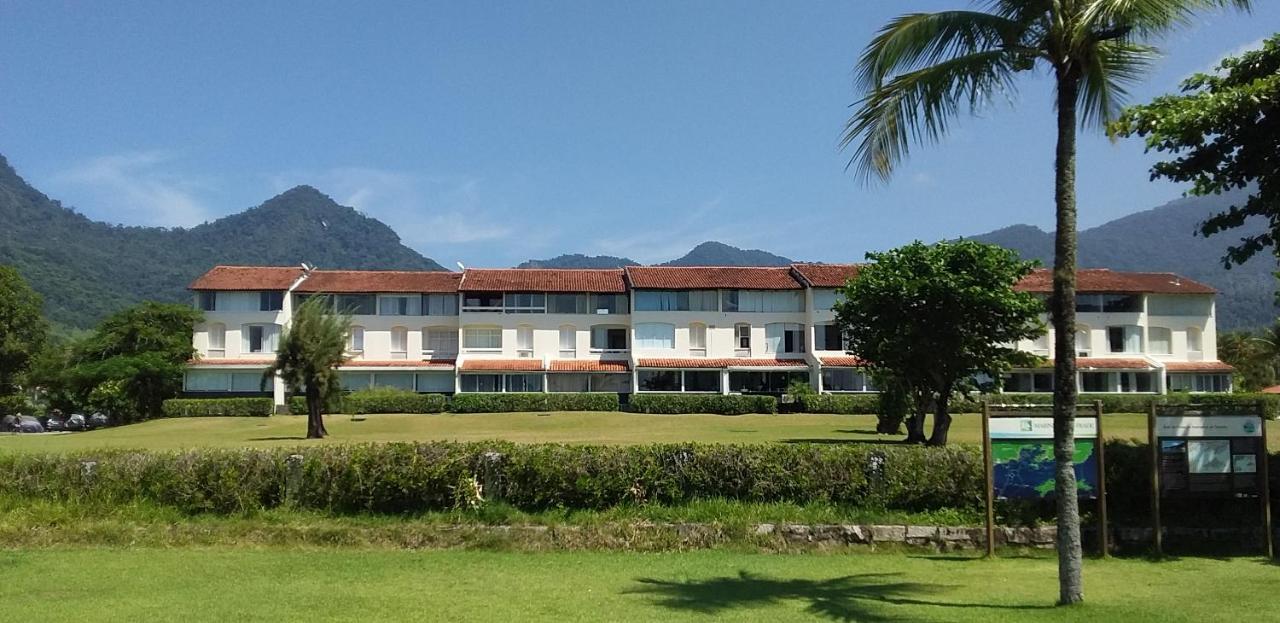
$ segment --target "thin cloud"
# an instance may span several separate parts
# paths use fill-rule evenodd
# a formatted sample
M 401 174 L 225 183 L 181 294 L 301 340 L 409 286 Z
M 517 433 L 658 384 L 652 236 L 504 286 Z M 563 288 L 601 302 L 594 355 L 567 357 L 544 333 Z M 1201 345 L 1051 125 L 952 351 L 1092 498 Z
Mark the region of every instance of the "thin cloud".
M 753 235 L 743 236 L 739 229 L 751 229 L 741 222 L 736 226 L 722 225 L 724 215 L 720 209 L 724 199 L 719 196 L 697 205 L 676 220 L 668 219 L 660 225 L 638 223 L 636 227 L 627 229 L 636 232 L 623 236 L 599 238 L 591 242 L 588 252 L 594 255 L 602 254 L 624 257 L 646 264 L 665 262 L 682 256 L 699 243 L 712 240 L 733 244 L 741 244 L 758 237 Z
M 1230 57 L 1235 57 L 1252 50 L 1260 49 L 1268 36 L 1264 36 L 1250 42 L 1240 45 L 1217 56 L 1211 63 L 1187 76 L 1188 78 L 1196 73 L 1203 73 L 1214 74 L 1218 72 L 1217 68 L 1222 61 Z
M 120 223 L 151 226 L 180 227 L 197 225 L 209 219 L 211 213 L 195 194 L 207 185 L 197 178 L 175 171 L 176 157 L 172 152 L 162 150 L 125 152 L 97 157 L 78 164 L 53 176 L 54 183 L 76 186 L 95 195 L 95 208 L 112 220 Z

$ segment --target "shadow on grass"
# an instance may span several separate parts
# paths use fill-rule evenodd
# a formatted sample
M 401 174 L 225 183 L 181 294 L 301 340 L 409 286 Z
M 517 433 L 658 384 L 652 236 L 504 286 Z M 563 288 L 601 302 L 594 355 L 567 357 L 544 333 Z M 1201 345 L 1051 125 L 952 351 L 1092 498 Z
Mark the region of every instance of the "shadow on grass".
M 920 616 L 909 611 L 894 612 L 894 606 L 932 606 L 950 608 L 981 608 L 1027 610 L 1048 609 L 1052 606 L 1014 606 L 929 600 L 928 597 L 955 588 L 944 585 L 899 581 L 896 573 L 873 573 L 853 575 L 824 580 L 786 579 L 761 576 L 743 570 L 735 577 L 723 577 L 685 581 L 638 578 L 639 587 L 625 592 L 654 596 L 657 606 L 712 615 L 724 614 L 736 608 L 755 608 L 774 605 L 786 601 L 799 601 L 807 604 L 805 610 L 810 614 L 840 621 L 872 622 L 912 620 Z
M 267 437 L 259 437 L 249 438 L 248 441 L 304 441 L 308 438 L 304 436 L 269 436 Z
M 813 444 L 836 445 L 856 444 L 871 445 L 906 445 L 905 439 L 857 439 L 835 438 L 790 438 L 781 440 L 782 443 L 795 444 Z

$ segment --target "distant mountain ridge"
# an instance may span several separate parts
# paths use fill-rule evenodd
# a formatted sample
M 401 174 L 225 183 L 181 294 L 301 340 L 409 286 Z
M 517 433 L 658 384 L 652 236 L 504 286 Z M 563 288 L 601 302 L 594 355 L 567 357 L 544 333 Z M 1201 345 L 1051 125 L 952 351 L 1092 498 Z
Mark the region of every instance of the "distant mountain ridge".
M 190 294 L 184 289 L 196 277 L 217 264 L 296 265 L 303 261 L 326 268 L 444 269 L 438 264 L 403 245 L 395 232 L 381 222 L 340 205 L 311 186 L 298 186 L 246 211 L 190 228 L 128 227 L 93 221 L 32 188 L 0 155 L 0 259 L 0 264 L 14 265 L 44 298 L 46 313 L 55 322 L 68 327 L 88 327 L 107 314 L 142 300 L 181 301 Z
M 707 241 L 697 245 L 682 257 L 656 265 L 663 266 L 784 266 L 794 263 L 791 259 L 765 251 L 756 249 L 743 249 L 715 241 Z M 529 260 L 520 264 L 515 268 L 613 268 L 642 265 L 628 258 L 609 256 L 588 256 L 581 254 L 567 254 L 543 260 Z
M 576 254 L 566 254 L 543 260 L 530 259 L 514 267 L 521 269 L 537 268 L 570 269 L 603 269 L 639 265 L 639 263 L 627 258 L 603 255 L 597 256 L 590 256 L 574 253 Z

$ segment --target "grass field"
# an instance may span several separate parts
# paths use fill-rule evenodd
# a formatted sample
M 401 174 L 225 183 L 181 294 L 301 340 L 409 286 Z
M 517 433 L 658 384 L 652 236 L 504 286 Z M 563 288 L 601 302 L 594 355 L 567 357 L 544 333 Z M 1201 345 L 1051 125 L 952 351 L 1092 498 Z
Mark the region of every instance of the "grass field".
M 0 621 L 125 621 L 129 620 L 244 621 L 468 620 L 473 621 L 704 621 L 724 619 L 743 621 L 833 620 L 838 621 L 1200 621 L 1259 620 L 1275 609 L 1274 587 L 1280 580 L 1280 569 L 1255 559 L 1186 559 L 1163 562 L 1120 560 L 1086 561 L 1086 605 L 1064 609 L 1051 606 L 1056 596 L 1056 561 L 1043 557 L 982 560 L 961 557 L 888 555 L 774 555 L 716 551 L 650 554 L 565 552 L 531 554 L 461 551 L 258 550 L 227 548 L 153 549 L 135 548 L 0 551 Z
M 268 418 L 200 418 L 166 419 L 84 433 L 32 435 L 0 434 L 0 451 L 54 452 L 106 448 L 175 449 L 198 446 L 215 447 L 246 447 L 295 446 L 316 443 L 449 440 L 468 441 L 501 439 L 524 443 L 543 442 L 598 444 L 631 444 L 655 442 L 782 442 L 795 443 L 894 442 L 902 437 L 876 435 L 874 416 L 828 415 L 648 415 L 612 412 L 557 412 L 539 413 L 400 415 L 372 415 L 357 421 L 348 416 L 327 416 L 326 424 L 332 436 L 322 442 L 306 442 L 304 416 L 275 416 Z M 1135 414 L 1105 415 L 1105 434 L 1111 438 L 1146 440 L 1146 416 Z M 958 415 L 951 429 L 952 443 L 979 443 L 981 422 L 977 415 Z M 1269 447 L 1280 447 L 1280 425 L 1271 427 Z

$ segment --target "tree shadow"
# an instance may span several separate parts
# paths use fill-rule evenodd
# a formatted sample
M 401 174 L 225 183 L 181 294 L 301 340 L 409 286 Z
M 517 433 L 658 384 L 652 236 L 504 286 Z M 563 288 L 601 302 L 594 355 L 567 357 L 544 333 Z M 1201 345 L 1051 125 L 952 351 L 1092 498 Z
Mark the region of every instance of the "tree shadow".
M 304 436 L 268 436 L 266 437 L 259 437 L 249 438 L 248 441 L 304 441 L 308 438 Z
M 781 440 L 782 443 L 795 444 L 812 444 L 835 445 L 857 444 L 870 445 L 906 445 L 905 439 L 856 439 L 834 438 L 790 438 Z
M 654 596 L 657 606 L 718 616 L 736 608 L 751 608 L 774 605 L 786 601 L 807 602 L 806 613 L 834 620 L 865 623 L 911 620 L 916 617 L 909 612 L 893 613 L 892 606 L 933 606 L 953 608 L 981 608 L 1031 610 L 1046 609 L 1053 606 L 1015 606 L 927 600 L 928 596 L 952 590 L 954 586 L 897 581 L 898 573 L 871 573 L 846 576 L 822 580 L 769 578 L 741 570 L 736 577 L 723 577 L 684 581 L 638 578 L 639 587 L 624 592 Z

